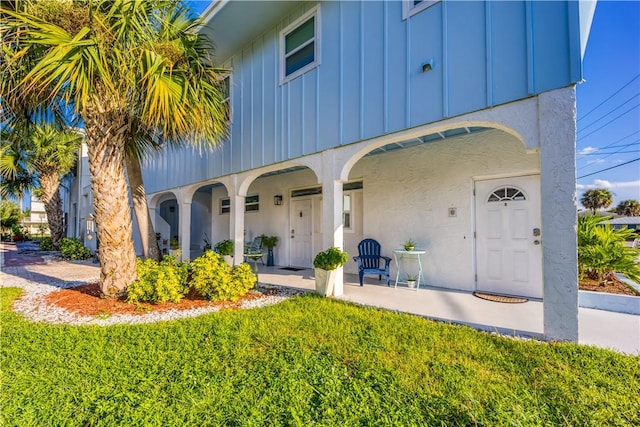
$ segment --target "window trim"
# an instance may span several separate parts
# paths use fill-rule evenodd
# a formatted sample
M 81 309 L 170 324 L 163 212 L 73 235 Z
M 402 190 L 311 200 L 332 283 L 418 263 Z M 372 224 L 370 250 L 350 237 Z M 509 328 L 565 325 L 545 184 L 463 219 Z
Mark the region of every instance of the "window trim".
M 353 222 L 354 216 L 354 190 L 349 190 L 351 191 L 343 192 L 343 198 L 342 215 L 343 233 L 355 233 L 354 220 Z M 347 211 L 345 208 L 344 200 L 347 196 L 349 199 L 349 203 L 350 207 Z M 349 216 L 349 227 L 346 226 L 345 221 L 345 216 L 348 212 Z
M 416 5 L 413 4 L 413 0 L 402 0 L 403 12 L 403 20 L 406 20 L 414 15 L 419 13 L 437 3 L 442 0 L 423 0 L 420 4 Z
M 320 5 L 317 5 L 311 9 L 286 27 L 280 33 L 279 41 L 280 45 L 279 59 L 280 65 L 280 84 L 282 85 L 298 77 L 316 67 L 320 65 L 320 52 L 321 28 Z M 314 17 L 314 61 L 286 76 L 286 59 L 285 55 L 286 43 L 286 36 L 302 25 L 304 23 L 312 17 Z M 296 50 L 297 52 L 300 48 L 299 46 Z M 309 43 L 304 44 L 304 46 L 308 45 Z

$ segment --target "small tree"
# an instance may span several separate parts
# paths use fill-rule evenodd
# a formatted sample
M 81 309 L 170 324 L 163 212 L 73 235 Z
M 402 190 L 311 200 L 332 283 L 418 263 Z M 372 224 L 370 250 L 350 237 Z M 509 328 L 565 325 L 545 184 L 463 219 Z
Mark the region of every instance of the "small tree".
M 612 195 L 610 191 L 605 189 L 592 189 L 586 191 L 581 198 L 580 201 L 584 207 L 591 210 L 595 214 L 598 209 L 606 208 L 611 205 L 612 201 Z
M 636 260 L 639 251 L 626 247 L 625 241 L 634 235 L 634 231 L 630 229 L 613 229 L 606 221 L 609 217 L 598 217 L 591 214 L 578 219 L 577 235 L 578 239 L 578 265 L 580 278 L 587 277 L 598 281 L 601 286 L 605 285 L 606 281 L 611 279 L 615 272 L 621 273 L 635 281 L 640 281 L 640 266 Z
M 625 200 L 619 203 L 616 208 L 616 213 L 620 215 L 629 216 L 640 216 L 640 204 L 637 200 L 629 199 L 630 200 Z
M 7 232 L 15 225 L 19 224 L 23 217 L 19 207 L 17 203 L 7 200 L 0 200 L 0 226 L 3 234 Z

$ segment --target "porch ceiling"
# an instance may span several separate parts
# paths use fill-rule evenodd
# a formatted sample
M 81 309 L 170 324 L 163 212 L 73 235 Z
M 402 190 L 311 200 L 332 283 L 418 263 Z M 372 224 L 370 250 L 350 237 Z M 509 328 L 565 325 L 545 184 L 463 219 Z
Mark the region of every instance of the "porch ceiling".
M 482 132 L 491 129 L 487 127 L 462 127 L 446 130 L 447 131 L 438 132 L 407 140 L 388 144 L 373 150 L 365 156 L 368 156 L 385 153 L 385 152 L 412 147 L 418 145 L 455 138 L 460 136 Z

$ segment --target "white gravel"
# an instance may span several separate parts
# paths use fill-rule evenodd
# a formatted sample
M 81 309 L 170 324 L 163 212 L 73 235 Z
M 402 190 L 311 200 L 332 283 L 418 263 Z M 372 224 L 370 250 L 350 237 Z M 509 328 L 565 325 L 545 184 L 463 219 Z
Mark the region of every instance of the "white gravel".
M 98 281 L 98 277 L 67 281 L 59 280 L 48 280 L 46 284 L 27 279 L 32 272 L 26 267 L 11 267 L 5 269 L 0 275 L 0 287 L 21 287 L 25 293 L 13 303 L 13 309 L 31 321 L 55 324 L 84 325 L 94 325 L 105 326 L 119 324 L 139 324 L 173 320 L 196 316 L 221 310 L 223 307 L 216 306 L 181 310 L 174 309 L 140 314 L 109 314 L 94 316 L 81 316 L 55 305 L 48 304 L 45 298 L 47 294 L 60 290 Z M 258 298 L 245 301 L 237 306 L 242 309 L 256 308 L 280 303 L 289 297 L 306 293 L 304 290 L 260 284 L 255 292 L 263 294 Z

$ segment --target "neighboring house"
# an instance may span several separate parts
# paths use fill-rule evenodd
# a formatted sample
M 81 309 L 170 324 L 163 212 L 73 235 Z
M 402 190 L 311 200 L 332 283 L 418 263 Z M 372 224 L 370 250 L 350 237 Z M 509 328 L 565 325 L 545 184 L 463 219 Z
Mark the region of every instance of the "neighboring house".
M 22 222 L 25 232 L 34 237 L 39 237 L 45 235 L 50 236 L 50 230 L 48 226 L 48 220 L 44 205 L 37 196 L 31 194 L 30 199 L 30 215 L 24 218 Z
M 203 14 L 203 32 L 212 37 L 216 62 L 231 71 L 227 79 L 231 119 L 230 138 L 212 154 L 194 150 L 168 151 L 144 164 L 144 178 L 154 225 L 164 238 L 178 236 L 184 254 L 204 245 L 205 232 L 212 243 L 229 238 L 235 241 L 235 260 L 242 259 L 243 242 L 263 233 L 280 237 L 275 259 L 279 265 L 311 267 L 315 252 L 337 245 L 355 256 L 359 240 L 371 237 L 379 241 L 386 256 L 410 237 L 428 252 L 423 267 L 427 285 L 469 292 L 477 290 L 544 300 L 544 332 L 547 339 L 578 341 L 575 175 L 576 110 L 575 85 L 582 80 L 582 60 L 595 7 L 595 2 L 555 1 L 464 2 L 446 1 L 269 1 L 215 1 Z M 76 214 L 77 231 L 83 232 L 83 213 Z M 334 295 L 344 292 L 340 273 Z M 343 271 L 356 272 L 355 263 L 349 262 Z
M 637 234 L 640 235 L 640 216 L 623 216 L 621 217 L 614 218 L 604 222 L 611 225 L 613 229 L 619 229 L 628 228 L 636 231 Z

